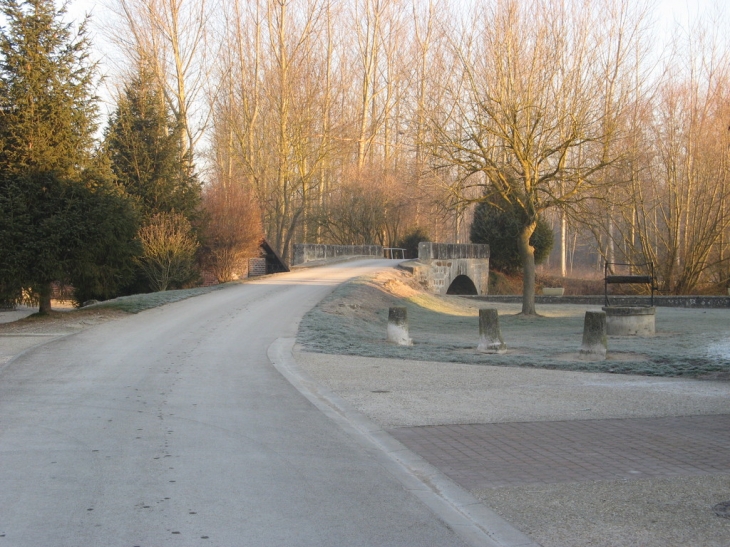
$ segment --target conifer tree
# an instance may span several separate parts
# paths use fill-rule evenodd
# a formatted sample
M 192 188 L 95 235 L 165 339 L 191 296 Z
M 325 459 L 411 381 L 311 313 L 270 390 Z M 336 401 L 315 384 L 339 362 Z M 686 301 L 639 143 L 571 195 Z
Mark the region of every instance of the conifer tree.
M 518 246 L 518 238 L 523 220 L 519 209 L 504 200 L 495 199 L 498 206 L 489 201 L 480 202 L 475 208 L 473 220 L 470 230 L 471 243 L 490 244 L 490 255 L 489 260 L 490 268 L 509 274 L 513 274 L 521 270 L 522 264 Z M 540 264 L 548 257 L 553 246 L 554 240 L 551 226 L 539 215 L 535 230 L 530 238 L 530 244 L 534 249 L 534 256 L 535 264 Z
M 130 233 L 136 231 L 136 217 L 127 197 L 114 186 L 110 169 L 92 168 L 95 162 L 94 139 L 96 109 L 93 91 L 95 68 L 89 59 L 89 43 L 84 22 L 76 31 L 73 25 L 64 22 L 65 7 L 57 8 L 52 0 L 0 0 L 0 9 L 6 24 L 0 30 L 0 257 L 0 289 L 5 299 L 17 299 L 23 289 L 39 300 L 41 313 L 50 310 L 51 283 L 72 281 L 101 285 L 91 293 L 109 293 L 118 281 L 119 268 L 128 261 L 132 243 Z M 107 219 L 107 223 L 98 223 L 99 218 Z M 94 274 L 93 267 L 104 275 Z
M 144 69 L 140 69 L 138 75 L 128 82 L 119 98 L 106 133 L 106 144 L 117 179 L 129 194 L 137 198 L 144 217 L 148 219 L 159 213 L 181 213 L 190 221 L 197 217 L 201 199 L 201 188 L 196 176 L 190 172 L 188 159 L 181 146 L 183 128 L 177 123 L 167 107 L 157 81 Z

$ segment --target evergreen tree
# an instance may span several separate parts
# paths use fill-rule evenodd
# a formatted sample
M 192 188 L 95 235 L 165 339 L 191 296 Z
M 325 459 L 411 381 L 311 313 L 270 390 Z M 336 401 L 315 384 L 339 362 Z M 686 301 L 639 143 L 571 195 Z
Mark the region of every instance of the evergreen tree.
M 65 9 L 56 10 L 53 0 L 31 0 L 23 3 L 12 0 L 0 0 L 0 8 L 8 23 L 0 32 L 0 129 L 3 140 L 0 156 L 4 170 L 17 174 L 33 175 L 52 172 L 61 177 L 74 177 L 91 156 L 96 115 L 95 97 L 92 92 L 94 69 L 88 58 L 89 43 L 83 23 L 75 35 L 72 26 L 63 22 Z
M 142 251 L 136 237 L 140 222 L 140 214 L 134 202 L 115 181 L 107 156 L 103 153 L 98 153 L 82 174 L 83 184 L 77 186 L 77 199 L 72 203 L 76 208 L 74 214 L 79 219 L 74 231 L 75 243 L 72 248 L 68 280 L 74 288 L 74 298 L 79 304 L 92 299 L 105 300 L 119 295 L 135 274 L 134 260 Z
M 514 273 L 521 270 L 522 262 L 518 247 L 518 239 L 522 225 L 519 210 L 502 200 L 496 199 L 497 205 L 491 202 L 481 202 L 476 206 L 470 232 L 471 243 L 485 243 L 490 245 L 490 267 L 505 273 Z M 537 226 L 530 238 L 530 244 L 534 249 L 535 264 L 541 264 L 549 255 L 553 245 L 553 234 L 551 228 L 542 218 L 538 217 Z
M 410 231 L 401 239 L 396 243 L 396 247 L 405 249 L 406 258 L 413 259 L 417 259 L 419 255 L 418 252 L 419 243 L 432 241 L 427 232 L 422 227 L 416 227 Z
M 94 81 L 94 66 L 89 60 L 89 43 L 83 23 L 75 33 L 73 26 L 64 22 L 65 8 L 56 9 L 53 0 L 0 0 L 0 8 L 6 24 L 0 31 L 0 257 L 0 289 L 5 299 L 18 299 L 21 290 L 27 290 L 39 301 L 41 313 L 50 310 L 51 282 L 68 282 L 73 276 L 76 280 L 105 284 L 91 268 L 113 268 L 129 259 L 130 230 L 136 232 L 134 212 L 124 194 L 112 186 L 111 172 L 93 168 L 96 109 L 92 88 Z M 113 248 L 114 261 L 102 252 L 110 244 Z M 106 227 L 95 221 L 100 218 L 109 219 Z
M 182 214 L 189 220 L 194 220 L 198 214 L 201 198 L 201 188 L 196 176 L 190 172 L 189 163 L 181 145 L 183 128 L 177 123 L 165 104 L 161 89 L 152 76 L 142 68 L 136 77 L 126 85 L 120 97 L 106 133 L 106 144 L 112 163 L 112 167 L 117 178 L 129 194 L 137 198 L 145 220 L 159 213 L 169 213 L 176 212 Z

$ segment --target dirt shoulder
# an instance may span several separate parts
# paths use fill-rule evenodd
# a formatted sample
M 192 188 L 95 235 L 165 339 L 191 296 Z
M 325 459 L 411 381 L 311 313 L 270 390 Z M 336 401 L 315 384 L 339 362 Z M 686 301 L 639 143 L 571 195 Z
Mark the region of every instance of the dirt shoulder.
M 53 340 L 79 332 L 87 328 L 128 315 L 127 313 L 118 310 L 101 308 L 84 310 L 53 311 L 43 316 L 33 314 L 33 310 L 21 308 L 16 311 L 8 311 L 0 313 L 0 367 L 7 364 L 16 357 L 24 352 Z
M 0 335 L 25 334 L 41 334 L 73 332 L 125 316 L 129 314 L 119 310 L 100 308 L 86 310 L 82 309 L 69 311 L 54 311 L 43 316 L 35 314 L 13 321 L 0 323 Z

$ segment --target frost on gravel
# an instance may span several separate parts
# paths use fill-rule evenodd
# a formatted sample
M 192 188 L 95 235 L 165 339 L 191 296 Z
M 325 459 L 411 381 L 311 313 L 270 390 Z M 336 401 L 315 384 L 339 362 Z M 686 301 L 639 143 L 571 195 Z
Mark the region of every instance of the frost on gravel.
M 438 296 L 425 293 L 405 271 L 393 270 L 356 279 L 340 287 L 303 317 L 297 339 L 305 350 L 313 352 L 487 365 L 534 367 L 554 369 L 660 376 L 704 376 L 730 380 L 730 310 L 714 309 L 656 308 L 656 335 L 649 337 L 609 336 L 607 360 L 603 361 L 583 361 L 579 357 L 585 311 L 601 311 L 599 306 L 571 305 L 544 305 L 538 307 L 539 318 L 527 318 L 519 315 L 520 305 L 477 301 L 455 296 Z M 504 355 L 483 354 L 476 351 L 478 340 L 478 311 L 479 307 L 499 309 L 501 331 L 509 351 Z M 412 346 L 399 346 L 386 342 L 388 307 L 407 306 Z

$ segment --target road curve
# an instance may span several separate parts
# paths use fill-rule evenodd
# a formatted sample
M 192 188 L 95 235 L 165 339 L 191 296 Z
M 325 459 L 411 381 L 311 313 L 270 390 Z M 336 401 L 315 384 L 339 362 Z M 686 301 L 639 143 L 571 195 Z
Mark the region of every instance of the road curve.
M 463 546 L 455 533 L 409 493 L 347 434 L 320 412 L 279 374 L 267 357 L 267 349 L 277 338 L 294 336 L 301 316 L 342 281 L 393 264 L 385 261 L 369 260 L 272 276 L 127 317 L 45 345 L 18 358 L 0 370 L 0 547 L 260 546 Z

